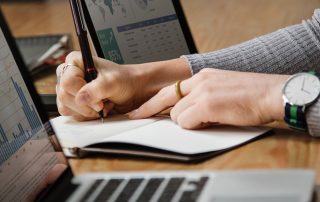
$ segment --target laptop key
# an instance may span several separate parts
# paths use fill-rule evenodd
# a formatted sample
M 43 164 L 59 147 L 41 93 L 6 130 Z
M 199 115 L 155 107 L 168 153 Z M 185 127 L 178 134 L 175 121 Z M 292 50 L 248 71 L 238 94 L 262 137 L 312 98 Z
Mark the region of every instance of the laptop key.
M 193 202 L 197 201 L 197 200 L 205 186 L 208 181 L 209 177 L 201 177 L 199 181 L 190 181 L 189 184 L 193 184 L 195 187 L 195 189 L 191 191 L 185 191 L 180 199 L 181 202 Z
M 127 202 L 131 197 L 134 193 L 138 187 L 144 179 L 140 178 L 133 178 L 135 179 L 130 179 L 120 194 L 116 200 L 116 202 Z
M 97 202 L 103 202 L 107 201 L 114 192 L 116 190 L 123 180 L 124 179 L 110 179 L 106 185 L 104 186 L 102 190 L 99 194 L 95 200 Z
M 137 200 L 137 202 L 143 202 L 150 201 L 153 196 L 161 184 L 164 180 L 164 178 L 151 178 L 147 183 L 144 189 Z
M 174 196 L 178 190 L 185 179 L 186 178 L 171 178 L 168 183 L 166 187 L 163 191 L 162 194 L 159 199 L 159 202 L 166 202 L 171 201 Z
M 84 202 L 88 200 L 91 195 L 104 180 L 100 179 L 99 179 L 97 180 L 93 183 L 93 184 L 87 191 L 81 200 L 81 202 Z

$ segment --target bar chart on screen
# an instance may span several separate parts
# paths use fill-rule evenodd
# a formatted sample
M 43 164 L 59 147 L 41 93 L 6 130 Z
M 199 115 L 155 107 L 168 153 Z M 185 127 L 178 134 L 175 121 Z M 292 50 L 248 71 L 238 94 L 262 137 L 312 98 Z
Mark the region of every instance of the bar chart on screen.
M 35 193 L 36 189 L 41 183 L 45 183 L 46 177 L 52 172 L 56 165 L 60 163 L 59 159 L 59 155 L 52 146 L 48 133 L 50 126 L 48 123 L 44 124 L 37 111 L 37 106 L 33 101 L 32 96 L 26 84 L 26 79 L 20 69 L 16 61 L 14 56 L 4 35 L 0 26 L 0 180 L 0 201 L 25 201 Z
M 8 50 L 6 42 L 0 45 L 0 66 L 3 68 L 0 68 L 0 142 L 0 165 L 1 165 L 20 149 L 28 141 L 42 129 L 42 124 L 29 95 L 25 86 L 17 68 L 12 68 L 12 66 L 16 64 L 11 54 Z

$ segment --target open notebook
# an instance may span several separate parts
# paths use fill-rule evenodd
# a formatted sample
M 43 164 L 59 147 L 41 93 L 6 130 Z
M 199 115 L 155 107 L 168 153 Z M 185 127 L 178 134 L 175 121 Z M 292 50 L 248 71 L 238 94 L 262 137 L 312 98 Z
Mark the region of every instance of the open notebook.
M 158 117 L 139 120 L 129 120 L 123 115 L 118 115 L 106 119 L 103 124 L 99 120 L 84 122 L 78 122 L 69 117 L 63 116 L 50 120 L 60 141 L 66 155 L 70 157 L 82 157 L 91 153 L 120 154 L 169 159 L 184 161 L 192 161 L 201 160 L 210 157 L 248 142 L 270 131 L 268 128 L 258 127 L 239 127 L 216 125 L 206 129 L 196 130 L 185 130 L 176 125 L 170 118 Z

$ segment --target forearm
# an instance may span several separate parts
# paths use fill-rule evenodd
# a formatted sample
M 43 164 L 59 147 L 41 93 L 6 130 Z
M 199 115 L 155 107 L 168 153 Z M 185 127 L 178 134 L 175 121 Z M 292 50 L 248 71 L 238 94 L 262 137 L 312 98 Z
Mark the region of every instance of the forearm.
M 136 78 L 140 78 L 145 86 L 143 86 L 144 91 L 143 93 L 149 97 L 153 96 L 156 93 L 161 89 L 174 83 L 179 80 L 184 80 L 192 76 L 192 74 L 189 66 L 185 59 L 179 58 L 178 59 L 156 62 L 141 64 L 137 65 L 136 67 L 141 70 L 140 73 L 141 76 Z
M 285 74 L 291 74 L 299 72 L 306 69 L 313 69 L 320 70 L 320 24 L 320 10 L 316 10 L 312 19 L 305 21 L 300 24 L 281 29 L 277 31 L 251 40 L 228 48 L 216 51 L 210 53 L 190 55 L 186 56 L 194 74 L 195 74 L 204 68 L 214 68 L 228 70 L 257 72 L 262 73 Z
M 198 73 L 202 68 L 212 68 L 239 71 L 279 74 L 292 74 L 309 69 L 320 71 L 320 10 L 316 10 L 311 20 L 304 21 L 300 24 L 288 27 L 277 31 L 231 47 L 225 49 L 204 54 L 198 54 L 185 56 L 194 74 Z M 306 118 L 309 131 L 310 134 L 314 136 L 320 136 L 320 99 L 315 104 L 308 109 Z

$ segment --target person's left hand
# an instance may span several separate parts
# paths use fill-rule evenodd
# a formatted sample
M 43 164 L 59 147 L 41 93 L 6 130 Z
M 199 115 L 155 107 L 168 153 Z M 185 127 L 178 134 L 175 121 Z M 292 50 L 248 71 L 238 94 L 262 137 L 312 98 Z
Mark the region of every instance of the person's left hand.
M 179 99 L 176 93 L 174 85 L 169 86 L 162 89 L 153 97 L 136 110 L 129 113 L 129 117 L 133 119 L 137 119 L 149 117 L 158 113 L 174 105 L 170 113 L 172 120 L 183 128 L 190 129 L 194 129 L 208 123 L 215 123 L 245 126 L 249 126 L 265 124 L 278 120 L 282 120 L 284 113 L 281 89 L 289 76 L 285 75 L 276 75 L 228 71 L 213 69 L 205 69 L 200 72 L 189 79 L 182 81 L 180 86 L 183 98 Z

